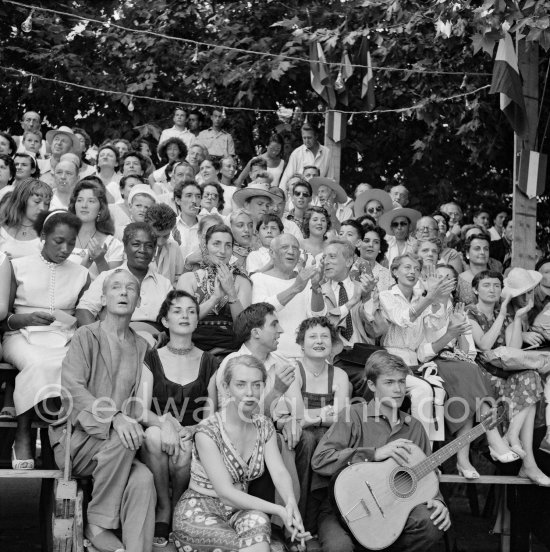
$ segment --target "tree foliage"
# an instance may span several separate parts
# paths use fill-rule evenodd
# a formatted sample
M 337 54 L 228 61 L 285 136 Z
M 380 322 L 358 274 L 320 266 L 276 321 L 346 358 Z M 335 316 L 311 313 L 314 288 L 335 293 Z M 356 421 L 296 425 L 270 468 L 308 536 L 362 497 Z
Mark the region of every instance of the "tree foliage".
M 134 111 L 127 110 L 132 93 L 176 101 L 244 107 L 252 110 L 228 112 L 228 119 L 244 162 L 279 123 L 275 113 L 260 113 L 253 110 L 285 107 L 320 112 L 316 120 L 322 123 L 323 101 L 311 90 L 308 58 L 310 41 L 320 40 L 328 61 L 338 64 L 345 48 L 353 61 L 364 36 L 368 37 L 375 69 L 375 89 L 377 109 L 405 109 L 400 113 L 355 115 L 343 149 L 342 182 L 348 189 L 363 181 L 379 186 L 398 180 L 407 184 L 423 211 L 453 197 L 467 208 L 505 203 L 511 190 L 512 133 L 498 108 L 498 98 L 484 92 L 442 104 L 438 99 L 468 92 L 490 83 L 494 46 L 504 28 L 518 32 L 547 51 L 550 44 L 549 1 L 520 0 L 453 1 L 441 0 L 325 0 L 187 1 L 43 2 L 41 6 L 103 21 L 103 25 L 40 11 L 33 12 L 33 32 L 26 34 L 19 30 L 29 11 L 6 3 L 0 5 L 0 65 L 18 67 L 47 77 L 120 92 L 112 96 L 37 80 L 29 93 L 29 78 L 4 73 L 0 87 L 3 107 L 0 127 L 20 131 L 17 123 L 24 108 L 40 109 L 51 126 L 75 122 L 88 129 L 97 140 L 110 135 L 134 135 L 136 128 L 152 122 L 164 127 L 170 120 L 171 105 L 133 98 Z M 366 110 L 365 100 L 361 99 L 361 72 L 357 69 L 347 82 L 350 111 Z M 216 45 L 210 48 L 164 37 L 121 30 L 113 24 Z M 222 49 L 223 45 L 244 50 L 239 52 Z M 431 73 L 435 71 L 455 71 L 456 75 Z M 335 80 L 339 66 L 332 66 L 332 76 Z M 540 68 L 544 79 L 546 64 Z

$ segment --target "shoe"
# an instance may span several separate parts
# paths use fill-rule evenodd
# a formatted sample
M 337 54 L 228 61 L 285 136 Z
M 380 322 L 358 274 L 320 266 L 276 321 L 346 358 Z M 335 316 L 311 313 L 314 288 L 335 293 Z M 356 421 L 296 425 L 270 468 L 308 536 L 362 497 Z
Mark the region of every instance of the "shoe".
M 458 474 L 466 479 L 470 480 L 479 479 L 480 475 L 477 470 L 473 469 L 472 470 L 468 469 L 466 469 L 460 468 L 457 464 L 457 468 Z
M 3 407 L 1 411 L 0 412 L 0 421 L 10 421 L 15 420 L 16 416 L 16 414 L 15 407 Z
M 510 447 L 511 451 L 518 455 L 521 459 L 525 458 L 525 457 L 527 454 L 524 450 L 520 445 L 510 445 Z
M 534 483 L 539 486 L 550 487 L 550 478 L 541 472 L 541 475 L 531 476 L 525 473 L 526 472 L 521 468 L 518 474 L 518 477 L 522 477 L 530 479 Z
M 13 470 L 33 470 L 35 467 L 35 463 L 34 459 L 27 459 L 23 460 L 21 459 L 17 459 L 15 452 L 14 445 L 12 448 L 12 457 L 11 462 Z
M 126 552 L 124 546 L 114 534 L 109 530 L 105 530 L 93 536 L 87 526 L 84 532 L 85 537 L 98 552 Z
M 170 524 L 166 522 L 155 522 L 155 528 L 154 533 L 153 546 L 157 548 L 163 548 L 167 546 L 170 532 Z
M 495 461 L 502 463 L 510 463 L 516 461 L 520 459 L 519 455 L 515 452 L 511 450 L 503 454 L 498 455 L 495 450 L 489 447 L 490 457 Z

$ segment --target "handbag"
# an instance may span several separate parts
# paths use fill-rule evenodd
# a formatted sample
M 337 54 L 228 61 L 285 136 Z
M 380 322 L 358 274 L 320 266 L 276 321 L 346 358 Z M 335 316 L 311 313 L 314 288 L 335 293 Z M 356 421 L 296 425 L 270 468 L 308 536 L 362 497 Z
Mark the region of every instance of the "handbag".
M 510 374 L 509 372 L 528 370 L 534 370 L 544 375 L 550 371 L 550 351 L 534 351 L 505 346 L 500 346 L 492 350 L 480 353 L 478 359 L 489 372 L 499 377 L 507 378 Z M 491 367 L 497 369 L 492 371 Z

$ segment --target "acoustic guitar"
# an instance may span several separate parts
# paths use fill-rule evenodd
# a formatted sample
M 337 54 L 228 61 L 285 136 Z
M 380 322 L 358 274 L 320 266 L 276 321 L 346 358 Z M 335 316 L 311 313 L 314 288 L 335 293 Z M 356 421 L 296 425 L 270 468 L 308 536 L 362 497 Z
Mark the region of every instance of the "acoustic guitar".
M 427 457 L 417 445 L 410 444 L 412 451 L 408 456 L 408 464 L 401 466 L 393 459 L 377 462 L 359 462 L 344 468 L 336 478 L 334 484 L 334 498 L 342 518 L 357 541 L 366 548 L 376 550 L 387 548 L 400 536 L 411 511 L 416 506 L 425 503 L 437 495 L 439 482 L 435 469 L 453 455 L 461 448 L 498 424 L 504 416 L 503 408 L 500 413 L 493 409 L 484 416 L 479 424 L 466 433 Z

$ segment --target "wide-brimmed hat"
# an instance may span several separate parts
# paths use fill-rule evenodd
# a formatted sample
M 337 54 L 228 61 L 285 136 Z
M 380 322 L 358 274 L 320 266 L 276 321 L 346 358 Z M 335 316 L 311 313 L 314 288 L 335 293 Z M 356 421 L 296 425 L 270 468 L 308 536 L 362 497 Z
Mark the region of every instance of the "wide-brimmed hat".
M 130 191 L 128 197 L 128 204 L 131 204 L 134 197 L 140 194 L 147 195 L 152 198 L 157 203 L 157 196 L 150 186 L 145 184 L 136 184 Z
M 422 213 L 414 209 L 408 208 L 397 208 L 383 213 L 378 222 L 379 226 L 385 230 L 387 235 L 395 235 L 391 225 L 394 219 L 400 217 L 405 217 L 411 221 L 411 230 L 415 228 L 417 221 L 422 217 Z
M 235 192 L 232 198 L 235 204 L 240 208 L 242 208 L 247 200 L 253 197 L 265 197 L 272 201 L 279 201 L 281 198 L 269 191 L 271 185 L 267 183 L 254 181 L 246 187 Z
M 315 195 L 317 194 L 320 186 L 324 185 L 328 187 L 333 190 L 336 194 L 336 199 L 338 203 L 346 203 L 348 198 L 347 194 L 343 188 L 333 179 L 324 177 L 312 177 L 309 182 Z
M 535 288 L 540 282 L 542 278 L 542 274 L 534 270 L 529 270 L 519 267 L 515 267 L 510 270 L 507 276 L 504 280 L 504 287 L 501 294 L 505 297 L 509 296 L 513 298 L 528 292 Z
M 368 202 L 375 200 L 380 202 L 384 209 L 384 213 L 393 209 L 393 202 L 390 195 L 382 189 L 372 189 L 362 193 L 355 199 L 354 210 L 355 217 L 357 218 L 365 214 L 364 209 Z
M 80 142 L 78 138 L 68 126 L 62 126 L 57 129 L 51 130 L 46 133 L 46 140 L 50 147 L 54 138 L 57 134 L 63 134 L 67 136 L 71 140 L 72 144 L 71 152 L 77 153 L 81 153 L 81 146 Z

